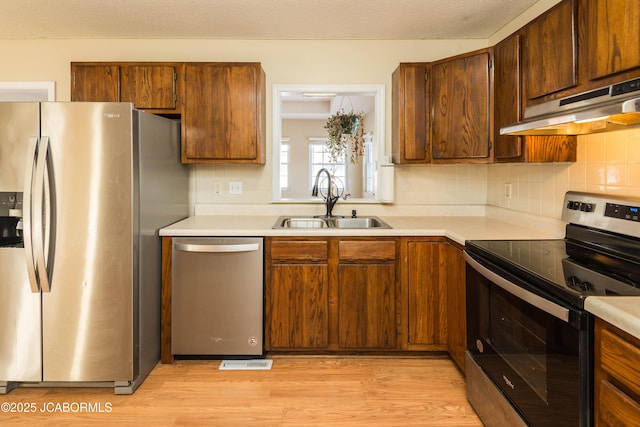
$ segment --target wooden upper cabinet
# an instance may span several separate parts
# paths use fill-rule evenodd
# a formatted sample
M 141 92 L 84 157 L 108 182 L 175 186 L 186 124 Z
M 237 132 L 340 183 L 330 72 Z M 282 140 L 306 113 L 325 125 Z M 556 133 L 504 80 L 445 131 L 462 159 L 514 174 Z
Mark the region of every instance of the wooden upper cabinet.
M 521 79 L 522 73 L 521 45 L 523 37 L 520 33 L 516 33 L 494 46 L 494 161 L 499 162 L 576 162 L 577 148 L 577 136 L 530 136 L 500 135 L 500 128 L 521 121 L 523 114 Z
M 110 63 L 100 64 L 71 63 L 71 101 L 120 102 L 120 69 L 119 65 Z
M 178 91 L 176 85 L 179 65 L 173 63 L 169 64 L 161 63 L 71 63 L 71 101 L 119 102 L 132 102 L 135 108 L 154 113 L 180 113 L 177 105 Z
M 176 88 L 177 71 L 176 66 L 168 65 L 127 65 L 121 67 L 121 102 L 132 102 L 135 108 L 146 110 L 151 109 L 172 110 L 176 108 L 177 99 Z
M 184 163 L 230 163 L 265 164 L 265 82 L 264 71 L 259 63 L 187 63 L 185 67 L 185 89 L 183 123 L 182 159 Z
M 392 159 L 394 164 L 430 163 L 429 142 L 428 91 L 428 73 L 430 68 L 428 63 L 401 63 L 392 75 Z
M 500 135 L 500 128 L 504 126 L 519 122 L 522 118 L 521 75 L 522 70 L 521 53 L 521 45 L 522 35 L 515 34 L 494 46 L 494 155 L 495 161 L 519 160 L 522 156 L 522 137 L 511 135 Z
M 627 71 L 640 69 L 640 8 L 637 0 L 599 0 L 595 1 L 585 1 L 581 3 L 585 9 L 585 26 L 586 48 L 583 54 L 589 80 L 596 80 L 616 75 Z M 620 80 L 625 80 L 636 76 L 627 76 Z
M 473 161 L 487 162 L 491 160 L 491 142 L 490 103 L 491 99 L 490 50 L 484 49 L 432 64 L 430 87 L 431 113 L 431 140 L 432 158 L 434 162 Z
M 526 64 L 526 96 L 527 102 L 534 100 L 531 104 L 546 101 L 546 96 L 577 86 L 577 68 L 576 51 L 577 41 L 576 30 L 577 26 L 576 13 L 576 0 L 565 0 L 534 20 L 525 27 L 527 40 L 524 47 Z

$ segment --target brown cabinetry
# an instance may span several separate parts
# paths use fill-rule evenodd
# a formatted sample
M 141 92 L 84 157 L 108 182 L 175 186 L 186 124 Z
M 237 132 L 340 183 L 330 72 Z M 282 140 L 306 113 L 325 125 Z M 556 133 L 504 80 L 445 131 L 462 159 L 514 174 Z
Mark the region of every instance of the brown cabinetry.
M 186 163 L 232 163 L 265 164 L 265 80 L 264 71 L 259 63 L 186 63 L 185 68 L 185 88 L 183 122 L 182 160 Z
M 494 46 L 494 145 L 494 162 L 571 162 L 576 161 L 577 146 L 577 136 L 530 136 L 500 135 L 500 128 L 520 121 L 523 117 L 523 105 L 521 93 L 521 78 L 523 70 L 521 52 L 521 44 L 524 37 L 521 33 L 516 33 Z
M 576 52 L 577 46 L 577 17 L 576 0 L 564 0 L 534 20 L 525 27 L 526 41 L 524 46 L 525 68 L 525 88 L 526 100 L 528 104 L 544 101 L 549 96 L 564 90 L 575 87 L 578 81 Z
M 328 240 L 273 240 L 267 246 L 267 257 L 270 261 L 267 271 L 266 305 L 265 309 L 267 321 L 265 331 L 265 340 L 268 350 L 294 350 L 327 349 L 329 344 L 328 337 L 329 303 Z
M 337 300 L 338 312 L 338 348 L 343 349 L 395 349 L 397 345 L 396 306 L 396 240 L 339 240 L 338 245 Z
M 373 239 L 369 238 L 267 238 L 266 267 L 266 328 L 265 335 L 266 349 L 273 351 L 313 351 L 393 350 L 397 348 L 397 321 L 396 238 Z
M 441 239 L 409 238 L 404 240 L 403 246 L 406 251 L 406 274 L 408 298 L 408 310 L 407 317 L 408 321 L 407 340 L 410 349 L 446 350 L 447 338 L 447 319 L 446 315 L 447 285 L 442 269 L 445 264 L 443 249 L 445 245 Z
M 431 146 L 433 162 L 477 161 L 482 162 L 491 161 L 491 126 L 490 119 L 491 103 L 490 50 L 484 49 L 442 61 L 432 63 L 430 87 L 431 113 Z
M 181 157 L 183 163 L 224 163 L 265 164 L 265 76 L 260 63 L 166 63 L 144 62 L 73 62 L 71 66 L 71 101 L 132 102 L 134 107 L 152 113 L 180 117 L 182 126 L 182 142 Z
M 594 420 L 596 426 L 640 426 L 640 339 L 633 336 L 596 317 L 594 350 L 595 358 L 594 401 L 595 413 Z
M 392 75 L 392 159 L 395 164 L 430 163 L 429 139 L 429 128 L 428 75 L 430 67 L 429 63 L 401 63 Z
M 177 78 L 179 72 L 180 64 L 172 63 L 71 63 L 71 101 L 121 102 L 132 102 L 135 108 L 158 114 L 171 114 L 181 112 L 178 103 Z
M 452 242 L 448 242 L 443 245 L 444 260 L 445 259 L 443 276 L 446 283 L 447 295 L 446 303 L 447 323 L 447 347 L 449 354 L 454 361 L 464 374 L 465 370 L 466 332 L 466 264 L 463 256 L 462 247 Z
M 583 8 L 584 18 L 581 22 L 584 36 L 586 40 L 580 53 L 581 64 L 585 69 L 585 74 L 591 85 L 599 86 L 616 81 L 622 81 L 640 76 L 640 9 L 636 0 L 601 0 L 595 1 L 583 0 L 580 4 Z
M 462 247 L 444 238 L 408 237 L 401 240 L 402 292 L 406 294 L 405 308 L 400 318 L 406 324 L 404 331 L 406 350 L 429 351 L 447 351 L 460 369 L 465 372 L 464 353 L 466 349 L 466 332 L 465 263 L 462 252 Z

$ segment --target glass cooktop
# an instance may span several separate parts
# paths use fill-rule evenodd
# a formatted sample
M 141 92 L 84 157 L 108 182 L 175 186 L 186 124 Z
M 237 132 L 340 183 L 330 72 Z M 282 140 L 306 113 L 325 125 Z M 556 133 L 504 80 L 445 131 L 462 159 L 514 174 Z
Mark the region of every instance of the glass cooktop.
M 584 304 L 584 298 L 591 295 L 640 295 L 640 281 L 635 273 L 623 268 L 608 269 L 604 255 L 593 255 L 577 259 L 569 254 L 587 251 L 582 248 L 577 249 L 565 240 L 486 240 L 484 241 L 466 241 L 467 251 L 471 256 L 475 254 L 500 267 L 509 274 L 527 281 L 532 286 L 581 308 Z

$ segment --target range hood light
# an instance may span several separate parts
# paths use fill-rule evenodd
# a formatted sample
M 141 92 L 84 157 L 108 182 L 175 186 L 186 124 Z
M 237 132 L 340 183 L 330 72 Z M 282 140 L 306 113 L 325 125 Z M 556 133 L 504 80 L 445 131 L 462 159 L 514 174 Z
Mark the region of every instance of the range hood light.
M 586 123 L 595 122 L 608 119 L 611 116 L 607 115 L 605 116 L 592 118 L 574 121 L 574 123 L 579 124 Z

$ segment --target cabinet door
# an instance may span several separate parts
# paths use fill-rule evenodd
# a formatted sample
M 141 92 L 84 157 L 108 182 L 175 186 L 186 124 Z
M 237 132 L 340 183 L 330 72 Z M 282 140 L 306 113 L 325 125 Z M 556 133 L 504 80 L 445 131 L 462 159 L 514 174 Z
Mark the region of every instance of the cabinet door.
M 494 158 L 497 162 L 506 159 L 520 159 L 522 155 L 522 137 L 514 135 L 500 135 L 500 128 L 504 126 L 519 122 L 522 118 L 521 91 L 521 34 L 515 34 L 494 46 L 494 139 L 495 143 Z
M 91 64 L 71 63 L 71 101 L 117 102 L 120 102 L 120 79 L 119 66 L 116 64 Z
M 148 109 L 171 110 L 176 109 L 176 87 L 175 83 L 177 75 L 177 71 L 175 66 L 162 65 L 126 65 L 122 67 L 121 84 L 121 102 L 132 102 L 135 108 L 150 110 Z
M 407 249 L 408 289 L 408 338 L 409 344 L 418 345 L 441 345 L 444 349 L 447 343 L 447 290 L 445 278 L 440 276 L 444 260 L 442 257 L 440 248 L 443 243 L 423 241 L 409 241 Z
M 588 77 L 591 81 L 626 71 L 640 68 L 640 8 L 637 0 L 598 0 L 583 2 L 586 8 L 587 22 L 585 30 L 587 41 L 587 56 L 585 60 L 588 65 Z
M 328 265 L 324 264 L 272 264 L 270 274 L 270 285 L 267 292 L 267 320 L 268 336 L 267 349 L 293 349 L 297 350 L 314 349 L 327 349 L 328 342 Z
M 184 130 L 183 137 L 183 162 L 251 163 L 264 163 L 264 76 L 259 63 L 205 63 L 203 64 L 186 64 L 185 69 L 185 93 L 183 119 Z
M 339 347 L 345 349 L 391 349 L 396 348 L 397 342 L 396 321 L 395 264 L 340 264 L 338 268 L 338 337 Z
M 431 94 L 432 111 L 431 116 L 432 132 L 431 136 L 432 160 L 452 161 L 464 159 L 489 160 L 490 154 L 490 99 L 489 52 L 485 51 L 432 65 Z
M 563 0 L 563 1 L 530 23 L 527 27 L 527 43 L 525 47 L 527 67 L 526 78 L 526 94 L 528 100 L 532 100 L 576 86 L 577 82 L 576 37 L 576 11 L 575 0 Z
M 494 161 L 499 162 L 567 162 L 576 161 L 577 149 L 577 136 L 530 136 L 500 135 L 500 128 L 521 121 L 523 109 L 521 91 L 521 35 L 517 33 L 494 46 L 494 95 Z
M 402 63 L 394 72 L 392 76 L 392 155 L 394 164 L 417 163 L 429 163 L 430 159 L 428 147 L 429 129 L 428 106 L 428 91 L 427 76 L 429 65 L 425 63 Z
M 462 250 L 454 246 L 450 243 L 446 243 L 441 246 L 444 258 L 444 272 L 441 271 L 441 275 L 444 276 L 447 290 L 447 323 L 448 327 L 447 340 L 449 354 L 461 370 L 465 372 L 466 330 L 466 263 L 465 263 Z

